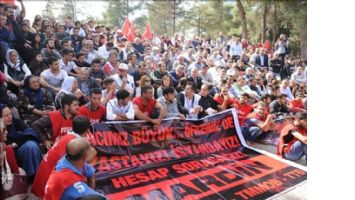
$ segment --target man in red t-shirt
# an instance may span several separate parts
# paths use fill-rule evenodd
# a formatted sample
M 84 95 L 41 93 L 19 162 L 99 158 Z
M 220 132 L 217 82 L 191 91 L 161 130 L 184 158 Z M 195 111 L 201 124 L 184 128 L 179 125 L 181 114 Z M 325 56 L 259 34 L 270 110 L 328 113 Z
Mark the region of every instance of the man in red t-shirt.
M 93 88 L 90 92 L 90 102 L 85 105 L 82 106 L 78 109 L 77 116 L 83 115 L 88 117 L 92 125 L 94 123 L 103 121 L 106 115 L 106 108 L 103 106 L 101 104 L 102 93 L 100 89 L 98 88 Z
M 44 157 L 37 171 L 38 172 L 35 177 L 32 188 L 32 193 L 40 198 L 44 198 L 45 187 L 48 180 L 49 176 L 57 163 L 59 159 L 63 157 L 66 151 L 66 146 L 68 142 L 76 138 L 85 138 L 90 126 L 90 122 L 88 118 L 84 116 L 74 117 L 73 124 L 73 131 L 71 131 L 54 144 L 54 145 L 47 153 Z M 96 156 L 96 152 L 92 146 L 90 152 L 89 160 L 91 160 Z M 94 187 L 95 180 L 94 176 L 89 177 L 89 186 Z
M 160 125 L 161 122 L 166 113 L 167 108 L 163 106 L 154 99 L 153 94 L 153 88 L 150 86 L 143 86 L 141 89 L 141 96 L 139 97 L 135 97 L 132 101 L 134 108 L 136 118 L 140 120 L 145 120 L 150 122 L 154 124 L 155 125 Z M 160 111 L 158 118 L 155 109 L 161 110 Z
M 298 112 L 297 114 L 296 112 L 295 120 L 293 124 L 290 124 L 284 127 L 281 132 L 278 147 L 278 155 L 283 157 L 289 160 L 298 160 L 304 156 L 308 157 L 307 156 L 307 113 L 305 112 Z
M 245 139 L 245 140 L 253 142 L 254 141 L 261 135 L 263 134 L 267 134 L 275 130 L 275 124 L 274 120 L 275 116 L 274 114 L 268 114 L 267 111 L 267 106 L 264 102 L 260 102 L 254 112 L 248 115 L 248 117 L 241 128 L 242 133 Z
M 249 104 L 248 103 L 249 95 L 247 93 L 243 93 L 240 95 L 239 102 L 237 99 L 235 102 L 235 106 L 238 112 L 238 117 L 239 125 L 242 126 L 243 126 L 245 120 L 248 114 L 249 114 L 253 111 L 253 107 Z
M 226 86 L 221 86 L 221 91 L 220 93 L 215 95 L 214 98 L 218 105 L 217 106 L 219 111 L 221 111 L 225 110 L 229 108 L 233 108 L 236 99 L 229 95 L 228 90 Z
M 288 106 L 290 111 L 295 113 L 298 112 L 305 112 L 307 111 L 304 107 L 302 99 L 304 98 L 304 94 L 301 92 L 297 92 L 296 94 L 296 98 L 289 101 L 289 105 Z

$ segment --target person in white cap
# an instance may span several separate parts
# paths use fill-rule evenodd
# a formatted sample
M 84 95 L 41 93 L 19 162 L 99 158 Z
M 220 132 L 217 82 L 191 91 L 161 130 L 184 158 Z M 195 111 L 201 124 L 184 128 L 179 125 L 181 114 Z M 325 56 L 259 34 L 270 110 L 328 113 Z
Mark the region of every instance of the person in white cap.
M 117 74 L 115 74 L 111 76 L 115 81 L 118 89 L 125 89 L 131 93 L 129 94 L 133 94 L 135 86 L 134 80 L 133 76 L 129 75 L 128 72 L 128 65 L 124 63 L 120 63 L 118 67 Z

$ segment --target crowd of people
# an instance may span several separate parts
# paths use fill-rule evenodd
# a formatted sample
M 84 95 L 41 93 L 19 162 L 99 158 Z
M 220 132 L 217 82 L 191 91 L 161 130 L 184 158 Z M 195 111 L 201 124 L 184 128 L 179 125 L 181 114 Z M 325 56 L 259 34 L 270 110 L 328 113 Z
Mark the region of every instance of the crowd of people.
M 95 185 L 93 168 L 86 163 L 95 156 L 95 151 L 84 138 L 92 123 L 107 121 L 145 120 L 154 125 L 159 125 L 164 118 L 177 117 L 183 119 L 199 119 L 232 108 L 238 110 L 238 119 L 244 138 L 251 143 L 272 132 L 280 132 L 280 140 L 277 153 L 286 159 L 297 160 L 307 155 L 307 85 L 306 60 L 290 54 L 290 49 L 286 35 L 282 33 L 274 45 L 269 42 L 253 44 L 244 38 L 240 39 L 236 33 L 228 37 L 221 32 L 215 40 L 206 35 L 196 36 L 190 39 L 181 34 L 154 36 L 150 39 L 144 38 L 141 33 L 135 33 L 134 41 L 129 41 L 120 29 L 97 24 L 92 20 L 84 23 L 75 21 L 69 15 L 63 23 L 53 18 L 46 19 L 37 14 L 32 23 L 25 18 L 26 12 L 21 0 L 21 9 L 5 4 L 0 4 L 0 115 L 1 119 L 0 142 L 0 168 L 6 168 L 5 161 L 11 159 L 5 156 L 9 146 L 13 149 L 16 163 L 25 171 L 29 182 L 33 183 L 32 193 L 42 199 L 75 199 L 85 195 L 102 197 L 94 191 Z M 276 130 L 276 124 L 285 118 L 291 118 L 292 122 L 281 130 Z M 69 182 L 66 177 L 73 177 Z

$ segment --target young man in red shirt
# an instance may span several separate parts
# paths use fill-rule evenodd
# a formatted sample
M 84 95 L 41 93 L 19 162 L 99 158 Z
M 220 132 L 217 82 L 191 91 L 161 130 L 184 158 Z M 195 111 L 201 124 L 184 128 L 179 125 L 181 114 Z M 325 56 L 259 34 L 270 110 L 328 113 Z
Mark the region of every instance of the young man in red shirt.
M 219 111 L 223 111 L 229 108 L 235 107 L 234 106 L 234 104 L 236 99 L 230 95 L 229 96 L 228 89 L 226 86 L 221 86 L 221 91 L 220 93 L 215 95 L 214 98 L 218 105 L 217 106 Z
M 150 122 L 154 124 L 155 125 L 160 125 L 163 118 L 166 114 L 166 107 L 163 106 L 154 99 L 153 94 L 153 88 L 150 86 L 143 86 L 141 89 L 141 96 L 139 97 L 135 97 L 132 101 L 134 108 L 136 118 L 140 120 L 145 120 Z M 158 118 L 155 113 L 156 110 L 160 110 L 159 114 Z
M 274 121 L 275 115 L 273 114 L 268 114 L 267 111 L 267 106 L 264 102 L 260 102 L 257 107 L 255 111 L 248 116 L 249 118 L 245 120 L 244 124 L 241 128 L 242 133 L 245 139 L 245 140 L 253 142 L 254 141 L 261 135 L 264 134 L 268 134 L 269 132 L 274 131 L 275 126 L 275 122 Z
M 281 132 L 278 147 L 278 155 L 283 157 L 289 160 L 294 160 L 292 161 L 298 160 L 304 156 L 308 157 L 307 156 L 307 113 L 303 112 L 298 112 L 295 119 L 293 124 L 290 124 L 283 128 Z
M 238 113 L 238 117 L 239 125 L 242 126 L 243 126 L 244 122 L 248 115 L 249 114 L 253 111 L 253 107 L 249 104 L 248 105 L 249 95 L 246 93 L 242 93 L 239 99 L 239 102 L 237 99 L 235 102 L 235 108 L 237 109 Z
M 289 105 L 288 105 L 290 112 L 296 113 L 299 112 L 305 112 L 307 111 L 304 107 L 302 99 L 304 98 L 304 94 L 301 92 L 297 92 L 296 94 L 296 98 L 289 101 Z
M 85 105 L 81 106 L 78 110 L 77 115 L 80 116 L 80 115 L 87 116 L 92 124 L 98 122 L 104 121 L 106 114 L 106 108 L 103 106 L 101 104 L 102 93 L 100 89 L 98 88 L 93 88 L 90 92 L 90 102 Z
M 71 94 L 65 94 L 62 99 L 62 109 L 53 111 L 37 120 L 32 123 L 32 128 L 36 130 L 39 136 L 40 142 L 42 142 L 45 148 L 48 150 L 52 147 L 53 143 L 59 138 L 65 135 L 72 130 L 72 121 L 76 114 L 79 107 L 79 102 L 76 96 Z
M 40 172 L 36 174 L 33 184 L 32 191 L 33 194 L 42 199 L 44 197 L 45 189 L 46 184 L 48 180 L 50 174 L 59 160 L 63 157 L 66 151 L 66 146 L 68 142 L 76 138 L 85 138 L 89 130 L 90 126 L 90 122 L 88 118 L 84 116 L 74 117 L 73 124 L 73 131 L 67 132 L 69 133 L 55 143 L 53 147 L 48 151 L 41 163 L 37 171 Z M 90 152 L 89 160 L 91 160 L 97 155 L 95 150 L 92 146 Z M 95 181 L 94 175 L 89 178 L 89 184 L 93 189 Z

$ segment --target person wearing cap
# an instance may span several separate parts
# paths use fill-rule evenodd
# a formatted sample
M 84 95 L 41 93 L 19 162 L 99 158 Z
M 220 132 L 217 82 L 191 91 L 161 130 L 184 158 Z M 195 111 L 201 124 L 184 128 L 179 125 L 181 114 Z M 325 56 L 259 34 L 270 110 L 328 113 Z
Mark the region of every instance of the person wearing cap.
M 115 81 L 118 89 L 123 89 L 127 90 L 130 94 L 133 94 L 135 87 L 134 77 L 129 74 L 128 73 L 128 65 L 124 63 L 120 63 L 118 67 L 118 73 L 111 76 Z

